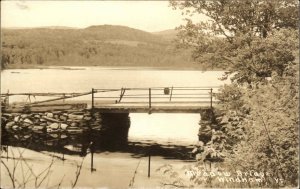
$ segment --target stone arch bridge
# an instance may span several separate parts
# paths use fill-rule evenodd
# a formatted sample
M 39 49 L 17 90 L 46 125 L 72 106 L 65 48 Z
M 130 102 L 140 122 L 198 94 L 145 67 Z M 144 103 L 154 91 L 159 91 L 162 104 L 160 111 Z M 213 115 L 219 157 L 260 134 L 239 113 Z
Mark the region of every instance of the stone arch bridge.
M 2 113 L 1 115 L 2 129 L 12 132 L 18 132 L 23 130 L 41 134 L 48 134 L 53 135 L 57 133 L 79 134 L 87 130 L 91 130 L 95 132 L 99 132 L 101 136 L 99 140 L 102 144 L 122 145 L 126 144 L 130 125 L 129 113 L 199 113 L 201 116 L 200 124 L 203 130 L 214 122 L 215 118 L 214 113 L 214 109 L 216 109 L 217 101 L 214 95 L 217 91 L 218 87 L 155 87 L 151 88 L 132 88 L 110 89 L 92 89 L 91 91 L 82 93 L 11 93 L 1 94 L 1 103 Z M 197 134 L 205 142 L 206 134 Z M 20 97 L 24 98 L 20 102 Z

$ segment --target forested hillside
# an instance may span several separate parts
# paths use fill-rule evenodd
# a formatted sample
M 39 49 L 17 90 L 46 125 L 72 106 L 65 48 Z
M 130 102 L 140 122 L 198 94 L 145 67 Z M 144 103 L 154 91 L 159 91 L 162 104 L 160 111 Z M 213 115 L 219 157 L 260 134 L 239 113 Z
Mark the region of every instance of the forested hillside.
M 189 50 L 180 50 L 176 49 L 170 39 L 158 34 L 153 34 L 139 30 L 123 26 L 100 25 L 102 26 L 92 26 L 84 29 L 62 28 L 57 27 L 22 29 L 2 29 L 2 60 L 1 62 L 2 68 L 33 68 L 47 66 L 130 66 L 153 67 L 166 67 L 173 68 L 178 67 L 191 68 L 200 67 L 191 60 Z

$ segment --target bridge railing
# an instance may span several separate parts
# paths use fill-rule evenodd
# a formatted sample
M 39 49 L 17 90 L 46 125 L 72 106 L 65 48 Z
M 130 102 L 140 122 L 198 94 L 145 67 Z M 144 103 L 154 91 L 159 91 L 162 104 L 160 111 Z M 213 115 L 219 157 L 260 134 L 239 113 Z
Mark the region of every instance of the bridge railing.
M 142 105 L 148 104 L 149 108 L 151 108 L 153 104 L 158 103 L 176 104 L 183 103 L 187 104 L 188 103 L 197 103 L 197 104 L 201 103 L 205 103 L 212 107 L 213 103 L 217 101 L 213 94 L 217 92 L 218 86 L 211 86 L 209 87 L 162 87 L 140 88 L 132 88 L 110 89 L 92 89 L 92 107 L 94 107 L 96 102 L 120 104 L 144 104 Z
M 48 93 L 6 93 L 0 94 L 1 96 L 1 106 L 4 107 L 9 107 L 11 103 L 15 103 L 17 103 L 18 104 L 13 106 L 17 106 L 22 107 L 27 106 L 31 106 L 39 104 L 57 102 L 57 101 L 61 101 L 65 102 L 65 100 L 83 96 L 90 95 L 91 94 L 90 90 L 89 92 L 77 93 L 58 93 L 60 92 L 52 93 L 54 92 Z M 14 99 L 12 102 L 10 101 L 10 97 L 21 97 L 16 99 L 18 99 L 19 100 Z
M 75 93 L 9 93 L 1 94 L 1 103 L 2 107 L 5 104 L 9 105 L 9 96 L 24 96 L 28 99 L 20 106 L 30 106 L 38 104 L 53 102 L 58 101 L 62 101 L 78 97 L 92 95 L 91 106 L 94 107 L 96 103 L 105 104 L 127 104 L 129 107 L 129 104 L 135 104 L 146 105 L 150 108 L 155 104 L 159 103 L 170 104 L 170 105 L 175 104 L 202 104 L 209 105 L 211 108 L 215 102 L 217 102 L 213 94 L 216 93 L 219 86 L 212 86 L 208 87 L 161 87 L 139 88 L 131 88 L 109 89 L 93 89 L 89 92 Z M 37 100 L 31 101 L 31 97 L 46 97 L 42 100 Z

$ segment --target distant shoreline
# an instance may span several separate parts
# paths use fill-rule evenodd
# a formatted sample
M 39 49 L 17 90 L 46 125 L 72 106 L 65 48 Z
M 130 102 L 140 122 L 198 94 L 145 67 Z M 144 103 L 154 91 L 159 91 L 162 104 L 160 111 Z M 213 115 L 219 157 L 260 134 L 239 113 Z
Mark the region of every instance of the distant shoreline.
M 167 70 L 177 70 L 190 71 L 194 70 L 201 71 L 223 71 L 225 70 L 214 68 L 216 69 L 203 69 L 203 67 L 190 67 L 192 66 L 186 67 L 147 67 L 127 66 L 35 66 L 37 65 L 31 66 L 25 66 L 21 65 L 23 66 L 10 66 L 6 68 L 2 68 L 1 71 L 4 70 L 16 70 L 21 69 L 19 70 L 34 69 L 50 69 L 69 70 L 84 70 L 96 68 L 106 69 L 113 70 Z

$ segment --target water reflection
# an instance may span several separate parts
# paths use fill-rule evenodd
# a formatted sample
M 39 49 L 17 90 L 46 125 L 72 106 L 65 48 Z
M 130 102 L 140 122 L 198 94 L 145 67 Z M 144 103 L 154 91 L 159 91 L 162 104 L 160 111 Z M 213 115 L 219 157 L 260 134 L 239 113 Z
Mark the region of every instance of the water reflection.
M 62 130 L 55 132 L 48 132 L 45 130 L 37 132 L 27 127 L 20 127 L 20 129 L 14 130 L 5 128 L 6 122 L 8 121 L 2 118 L 2 145 L 23 147 L 29 149 L 40 152 L 43 151 L 53 152 L 62 154 L 74 155 L 85 156 L 89 153 L 101 153 L 106 151 L 113 152 L 120 152 L 131 153 L 131 156 L 136 158 L 146 156 L 150 153 L 154 156 L 161 156 L 167 159 L 189 159 L 193 158 L 188 154 L 194 146 L 186 146 L 170 144 L 159 144 L 152 140 L 134 141 L 136 142 L 128 142 L 128 130 L 130 126 L 130 117 L 126 114 L 100 114 L 94 114 L 94 116 L 101 116 L 101 129 L 96 129 L 88 126 L 80 132 L 76 132 L 72 133 Z

